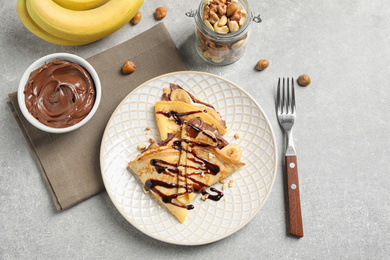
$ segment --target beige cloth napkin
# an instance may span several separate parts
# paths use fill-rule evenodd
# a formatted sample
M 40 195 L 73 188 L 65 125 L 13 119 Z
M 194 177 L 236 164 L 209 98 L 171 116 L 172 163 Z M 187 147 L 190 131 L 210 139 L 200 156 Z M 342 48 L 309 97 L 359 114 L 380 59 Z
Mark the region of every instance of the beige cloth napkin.
M 106 125 L 112 113 L 119 104 L 131 91 L 144 82 L 154 77 L 170 72 L 187 70 L 185 63 L 181 58 L 172 39 L 163 23 L 160 23 L 147 31 L 115 47 L 87 59 L 96 70 L 100 78 L 102 86 L 102 97 L 100 105 L 94 117 L 84 126 L 72 132 L 64 134 L 49 134 L 41 131 L 32 126 L 23 116 L 18 105 L 16 93 L 10 94 L 8 104 L 22 132 L 39 167 L 56 206 L 57 210 L 65 210 L 103 191 L 104 187 L 101 175 L 99 158 L 101 141 Z M 121 72 L 122 64 L 127 60 L 133 60 L 137 66 L 136 71 L 132 74 L 124 76 Z

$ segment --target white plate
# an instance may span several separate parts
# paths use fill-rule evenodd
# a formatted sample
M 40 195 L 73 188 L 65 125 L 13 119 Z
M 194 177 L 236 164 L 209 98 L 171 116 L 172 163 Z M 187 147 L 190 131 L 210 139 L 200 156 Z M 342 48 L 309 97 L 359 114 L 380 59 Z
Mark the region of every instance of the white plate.
M 119 105 L 109 120 L 103 137 L 100 156 L 101 170 L 104 184 L 111 200 L 119 211 L 131 224 L 144 233 L 156 239 L 170 243 L 184 245 L 196 245 L 210 243 L 226 237 L 239 230 L 251 220 L 262 207 L 270 193 L 275 179 L 277 159 L 276 144 L 271 126 L 265 114 L 253 98 L 243 90 L 233 83 L 222 78 L 211 74 L 191 71 L 166 74 L 153 79 L 143 84 L 130 93 Z M 186 220 L 182 225 L 152 194 L 144 194 L 141 182 L 126 169 L 128 163 L 140 153 L 136 146 L 142 144 L 149 145 L 148 139 L 152 138 L 159 141 L 159 133 L 155 122 L 154 109 L 155 102 L 160 100 L 163 92 L 163 87 L 168 87 L 170 83 L 178 84 L 201 99 L 213 105 L 227 122 L 228 132 L 225 136 L 228 142 L 237 143 L 242 147 L 242 159 L 245 165 L 227 179 L 234 179 L 234 186 L 223 191 L 225 195 L 218 203 L 210 200 L 202 201 L 199 195 L 192 203 L 196 208 L 188 212 Z M 242 135 L 238 140 L 233 137 L 238 132 Z M 146 126 L 152 128 L 147 135 L 145 130 Z M 216 184 L 215 187 L 220 189 L 222 184 Z

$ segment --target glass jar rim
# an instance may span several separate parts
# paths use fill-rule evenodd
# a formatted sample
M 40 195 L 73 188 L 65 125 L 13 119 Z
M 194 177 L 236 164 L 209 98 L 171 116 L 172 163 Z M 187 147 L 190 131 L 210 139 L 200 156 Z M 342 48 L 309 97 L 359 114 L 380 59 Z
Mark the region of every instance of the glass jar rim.
M 253 16 L 248 4 L 247 0 L 238 0 L 245 4 L 245 9 L 247 13 L 247 17 L 243 26 L 240 27 L 237 31 L 230 33 L 224 34 L 216 32 L 207 27 L 202 18 L 203 9 L 204 5 L 204 1 L 202 0 L 199 6 L 195 16 L 196 17 L 196 21 L 197 27 L 201 30 L 205 30 L 208 34 L 221 39 L 230 39 L 240 35 L 246 32 L 247 28 L 248 28 Z M 200 23 L 202 24 L 197 24 Z

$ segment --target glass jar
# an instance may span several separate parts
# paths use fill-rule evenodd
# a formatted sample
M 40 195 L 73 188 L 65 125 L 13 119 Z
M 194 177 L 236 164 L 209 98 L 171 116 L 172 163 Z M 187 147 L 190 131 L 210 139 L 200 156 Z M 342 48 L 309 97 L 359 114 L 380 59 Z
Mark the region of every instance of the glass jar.
M 248 40 L 252 15 L 247 0 L 216 0 L 202 0 L 195 15 L 196 31 L 196 50 L 203 59 L 208 62 L 215 65 L 227 65 L 233 63 L 238 60 L 243 56 Z M 232 11 L 230 9 L 230 14 L 221 15 L 218 11 L 216 16 L 210 12 L 210 3 L 217 2 L 224 2 L 231 3 L 235 1 L 240 6 L 235 16 L 231 15 Z M 239 30 L 235 30 L 237 25 L 239 26 Z M 215 22 L 217 18 L 219 20 Z M 226 24 L 224 23 L 226 19 Z

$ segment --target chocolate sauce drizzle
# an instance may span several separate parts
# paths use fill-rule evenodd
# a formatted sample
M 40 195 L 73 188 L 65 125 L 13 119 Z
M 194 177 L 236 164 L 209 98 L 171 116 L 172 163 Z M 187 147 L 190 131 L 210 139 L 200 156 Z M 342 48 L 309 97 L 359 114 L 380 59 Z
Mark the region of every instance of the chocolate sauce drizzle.
M 202 192 L 202 194 L 209 186 L 200 181 L 195 179 L 192 175 L 199 175 L 203 173 L 209 174 L 208 173 L 216 175 L 220 170 L 219 166 L 204 159 L 199 156 L 192 150 L 186 150 L 187 153 L 190 153 L 195 157 L 186 159 L 191 160 L 200 165 L 199 167 L 183 165 L 180 166 L 200 170 L 185 177 L 192 181 L 192 185 L 180 185 L 176 184 L 153 179 L 150 179 L 145 182 L 145 190 L 152 190 L 159 195 L 164 203 L 170 203 L 170 204 L 190 210 L 194 208 L 194 206 L 190 204 L 188 205 L 182 205 L 174 202 L 173 199 L 188 192 L 198 192 L 196 193 Z M 156 171 L 160 174 L 167 174 L 174 177 L 171 173 L 181 176 L 181 173 L 178 168 L 179 164 L 170 163 L 163 160 L 155 159 L 150 160 L 150 164 L 155 167 Z M 185 188 L 186 192 L 177 194 L 167 195 L 161 192 L 154 187 L 159 186 L 167 188 Z M 173 148 L 181 151 L 183 149 L 181 145 L 181 141 L 174 141 L 172 146 Z M 217 201 L 224 195 L 221 192 L 216 195 L 211 195 L 210 199 Z M 216 192 L 218 191 L 211 187 L 210 190 Z
M 210 191 L 217 193 L 215 194 L 214 195 L 209 193 L 205 190 L 202 191 L 202 195 L 209 194 L 208 199 L 215 201 L 219 201 L 224 195 L 223 192 L 220 191 L 213 187 L 212 188 L 211 186 Z
M 159 195 L 164 203 L 169 203 L 176 206 L 180 207 L 185 208 L 188 210 L 194 209 L 194 206 L 190 204 L 188 205 L 183 205 L 173 202 L 173 198 L 174 199 L 181 195 L 184 195 L 184 193 L 180 194 L 176 193 L 177 194 L 167 195 L 165 194 L 156 189 L 156 186 L 159 186 L 170 189 L 173 188 L 177 188 L 180 186 L 177 184 L 171 183 L 153 179 L 150 179 L 145 182 L 145 190 L 148 191 L 152 190 Z
M 192 111 L 188 112 L 180 113 L 173 111 L 166 112 L 164 111 L 158 111 L 155 113 L 160 114 L 161 114 L 169 118 L 173 118 L 175 120 L 176 124 L 181 125 L 184 123 L 184 119 L 181 118 L 181 117 L 193 114 L 199 113 L 203 113 L 204 112 L 199 110 L 197 111 Z
M 215 109 L 212 105 L 201 101 L 195 98 L 196 97 L 192 95 L 192 94 L 185 90 L 183 88 L 176 84 L 171 83 L 170 86 L 170 87 L 172 91 L 176 89 L 180 89 L 185 91 L 187 92 L 194 103 L 202 104 L 202 105 L 212 108 L 214 111 Z M 168 98 L 170 99 L 170 94 Z
M 180 89 L 186 91 L 194 103 L 196 103 L 209 107 L 214 110 L 219 114 L 219 113 L 212 105 L 199 100 L 197 98 L 187 91 L 183 89 L 183 88 L 176 84 L 170 83 L 170 87 L 172 91 L 176 89 Z M 163 94 L 162 100 L 169 101 L 170 99 L 170 94 Z M 226 126 L 226 122 L 225 121 L 221 119 L 222 124 L 225 126 Z M 206 110 L 205 114 L 207 112 Z
M 159 174 L 162 173 L 168 174 L 172 176 L 174 175 L 170 174 L 169 173 L 169 172 L 177 174 L 179 173 L 179 171 L 177 167 L 179 165 L 175 164 L 169 163 L 165 161 L 156 159 L 152 159 L 150 162 L 151 165 L 155 167 L 156 170 Z
M 185 152 L 190 153 L 195 157 L 191 158 L 188 158 L 187 156 L 187 160 L 190 160 L 201 165 L 201 167 L 192 167 L 192 168 L 200 170 L 206 170 L 214 175 L 218 174 L 220 170 L 220 167 L 217 165 L 197 155 L 193 149 L 190 150 L 186 149 Z M 177 150 L 182 151 L 183 149 L 181 145 L 181 141 L 175 141 L 172 147 Z M 187 167 L 189 166 L 184 166 Z
M 186 126 L 187 135 L 192 138 L 196 138 L 200 133 L 204 134 L 206 136 L 216 143 L 215 147 L 221 149 L 227 145 L 229 143 L 225 140 L 214 126 L 205 122 L 199 117 L 194 117 L 196 118 L 193 118 L 187 122 L 187 128 Z M 196 144 L 200 146 L 204 146 L 205 145 L 201 145 L 201 142 L 197 142 Z M 207 131 L 209 131 L 215 135 L 208 134 L 210 133 Z

